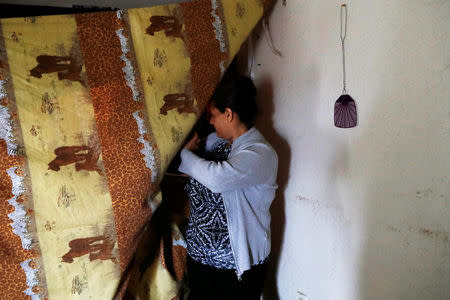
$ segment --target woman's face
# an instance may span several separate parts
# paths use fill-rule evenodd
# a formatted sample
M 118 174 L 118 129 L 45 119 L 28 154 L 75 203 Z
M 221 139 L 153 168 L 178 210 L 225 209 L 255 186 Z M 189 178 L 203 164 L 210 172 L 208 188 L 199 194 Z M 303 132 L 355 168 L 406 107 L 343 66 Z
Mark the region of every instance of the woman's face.
M 228 119 L 227 116 L 229 114 L 228 109 L 223 112 L 224 113 L 221 112 L 212 104 L 210 108 L 211 116 L 209 123 L 214 126 L 217 136 L 224 139 L 228 140 L 231 136 L 230 132 L 231 124 Z

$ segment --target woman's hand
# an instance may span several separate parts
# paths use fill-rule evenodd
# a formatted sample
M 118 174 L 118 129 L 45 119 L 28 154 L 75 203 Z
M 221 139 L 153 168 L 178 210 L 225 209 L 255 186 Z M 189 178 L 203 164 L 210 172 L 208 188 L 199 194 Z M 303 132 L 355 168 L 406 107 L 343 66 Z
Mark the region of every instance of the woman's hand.
M 199 149 L 199 145 L 201 141 L 201 140 L 198 135 L 196 131 L 194 134 L 194 135 L 191 140 L 186 143 L 184 147 L 184 149 L 186 149 L 192 151 L 197 151 Z

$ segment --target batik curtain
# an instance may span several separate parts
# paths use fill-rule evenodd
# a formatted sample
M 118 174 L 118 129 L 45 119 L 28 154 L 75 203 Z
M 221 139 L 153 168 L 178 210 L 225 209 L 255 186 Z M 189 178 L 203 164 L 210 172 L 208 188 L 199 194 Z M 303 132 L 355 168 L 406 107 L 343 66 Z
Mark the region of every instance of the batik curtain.
M 159 299 L 176 299 L 179 295 L 177 281 L 165 267 L 164 260 L 159 259 L 133 280 L 138 246 L 153 214 L 162 201 L 159 184 L 169 164 L 198 118 L 235 54 L 269 5 L 269 0 L 201 0 L 164 6 L 84 14 L 0 19 L 0 268 L 0 294 L 2 299 L 105 299 L 122 298 L 129 286 L 129 294 L 137 298 Z M 185 242 L 175 226 L 173 232 L 173 252 L 181 258 L 176 269 L 182 269 Z M 142 282 L 147 292 L 140 293 Z

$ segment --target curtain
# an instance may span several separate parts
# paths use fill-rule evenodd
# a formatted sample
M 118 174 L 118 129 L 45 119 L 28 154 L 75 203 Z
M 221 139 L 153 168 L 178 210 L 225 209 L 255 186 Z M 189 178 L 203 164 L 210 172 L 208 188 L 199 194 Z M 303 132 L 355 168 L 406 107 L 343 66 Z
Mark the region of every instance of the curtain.
M 120 298 L 153 299 L 177 299 L 183 297 L 185 243 L 176 222 L 169 218 L 164 229 L 160 225 L 164 217 L 152 222 L 163 200 L 160 185 L 168 166 L 204 109 L 209 99 L 231 61 L 270 3 L 262 0 L 202 0 L 155 7 L 83 14 L 0 19 L 0 158 L 0 291 L 2 299 L 107 299 Z

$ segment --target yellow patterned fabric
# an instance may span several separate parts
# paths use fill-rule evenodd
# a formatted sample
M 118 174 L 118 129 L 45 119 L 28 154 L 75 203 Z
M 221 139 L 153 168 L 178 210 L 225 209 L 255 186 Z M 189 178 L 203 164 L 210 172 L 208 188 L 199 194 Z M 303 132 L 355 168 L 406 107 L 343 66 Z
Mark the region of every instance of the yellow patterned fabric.
M 159 238 L 143 240 L 149 231 L 155 230 L 149 222 L 162 200 L 159 185 L 169 164 L 205 107 L 230 62 L 271 1 L 253 0 L 202 0 L 185 3 L 146 8 L 84 14 L 4 19 L 0 20 L 0 275 L 0 299 L 105 299 L 122 298 L 126 295 L 138 299 L 178 299 L 183 278 L 184 239 L 174 223 L 169 234 L 175 266 L 168 269 L 164 257 L 164 245 Z M 148 247 L 158 250 L 147 269 L 139 269 L 136 263 L 145 260 Z

